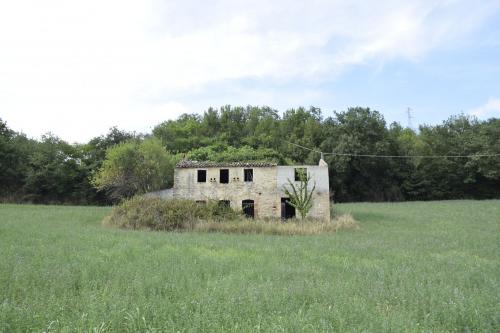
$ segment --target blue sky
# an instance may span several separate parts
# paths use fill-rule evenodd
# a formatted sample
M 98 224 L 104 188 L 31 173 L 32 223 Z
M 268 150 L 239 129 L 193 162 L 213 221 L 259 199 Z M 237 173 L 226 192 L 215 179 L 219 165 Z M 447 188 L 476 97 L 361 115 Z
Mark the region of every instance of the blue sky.
M 177 1 L 88 0 L 84 2 L 20 0 L 1 2 L 0 9 L 0 116 L 13 128 L 34 137 L 50 131 L 68 141 L 84 142 L 114 126 L 129 130 L 148 131 L 159 122 L 177 117 L 183 113 L 200 113 L 210 106 L 233 105 L 267 105 L 283 111 L 288 108 L 313 105 L 322 108 L 325 116 L 352 106 L 368 106 L 382 112 L 388 122 L 397 121 L 407 124 L 406 108 L 411 108 L 414 128 L 419 124 L 434 124 L 461 112 L 483 119 L 500 116 L 500 1 L 425 0 L 417 1 L 284 1 L 240 1 L 218 0 L 203 2 L 191 0 Z

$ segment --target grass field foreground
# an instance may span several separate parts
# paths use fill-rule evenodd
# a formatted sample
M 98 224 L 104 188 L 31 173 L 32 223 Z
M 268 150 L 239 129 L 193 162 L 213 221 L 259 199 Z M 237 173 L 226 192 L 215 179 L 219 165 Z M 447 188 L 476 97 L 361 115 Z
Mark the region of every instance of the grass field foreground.
M 333 206 L 337 213 L 351 213 L 361 226 L 360 230 L 339 232 L 331 235 L 299 236 L 245 235 L 133 231 L 102 228 L 101 221 L 110 208 L 14 205 L 0 205 L 0 332 L 46 331 L 51 332 L 271 331 L 275 332 L 360 331 L 477 331 L 492 332 L 500 330 L 500 200 L 380 204 L 343 204 Z

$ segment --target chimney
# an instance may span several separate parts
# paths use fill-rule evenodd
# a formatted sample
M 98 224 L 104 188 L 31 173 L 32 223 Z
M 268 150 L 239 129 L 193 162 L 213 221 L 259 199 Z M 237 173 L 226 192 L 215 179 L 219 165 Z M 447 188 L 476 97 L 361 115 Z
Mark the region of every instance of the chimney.
M 324 161 L 324 155 L 322 151 L 321 153 L 321 157 L 318 165 L 321 166 L 326 166 L 327 168 L 328 164 Z

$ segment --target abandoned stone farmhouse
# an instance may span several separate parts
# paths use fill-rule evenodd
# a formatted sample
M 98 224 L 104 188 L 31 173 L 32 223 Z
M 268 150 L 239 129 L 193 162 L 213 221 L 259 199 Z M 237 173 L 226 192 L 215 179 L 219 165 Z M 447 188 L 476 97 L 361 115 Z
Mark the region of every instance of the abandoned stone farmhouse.
M 309 189 L 316 185 L 312 198 L 314 204 L 307 217 L 322 219 L 329 219 L 330 213 L 328 166 L 322 159 L 318 165 L 284 166 L 279 166 L 274 163 L 260 162 L 249 163 L 241 162 L 220 163 L 216 162 L 203 162 L 183 160 L 177 164 L 174 173 L 174 187 L 170 194 L 173 198 L 183 198 L 203 202 L 210 200 L 217 200 L 237 210 L 242 210 L 248 217 L 263 217 L 288 218 L 295 217 L 295 208 L 289 204 L 283 188 L 287 185 L 289 180 L 298 184 L 300 172 L 304 172 L 310 176 Z

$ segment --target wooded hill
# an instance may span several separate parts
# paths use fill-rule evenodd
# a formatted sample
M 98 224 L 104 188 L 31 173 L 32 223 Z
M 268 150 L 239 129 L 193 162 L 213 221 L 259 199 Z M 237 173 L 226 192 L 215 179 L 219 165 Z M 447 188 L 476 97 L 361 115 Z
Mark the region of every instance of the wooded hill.
M 45 135 L 39 140 L 30 139 L 25 135 L 10 128 L 0 118 L 0 198 L 4 201 L 46 203 L 107 204 L 118 198 L 103 183 L 120 181 L 129 185 L 120 192 L 122 197 L 145 191 L 172 186 L 173 165 L 182 158 L 198 160 L 228 161 L 271 160 L 283 164 L 316 164 L 320 157 L 319 153 L 292 145 L 289 142 L 327 153 L 325 160 L 329 165 L 331 190 L 335 201 L 381 201 L 500 198 L 500 156 L 477 156 L 500 154 L 500 119 L 495 118 L 484 121 L 465 115 L 454 116 L 437 125 L 421 125 L 418 130 L 406 128 L 397 123 L 387 124 L 381 113 L 367 108 L 352 108 L 325 118 L 319 108 L 292 108 L 282 114 L 269 107 L 239 107 L 225 106 L 218 109 L 210 108 L 201 115 L 185 114 L 174 120 L 168 120 L 156 126 L 151 133 L 136 134 L 113 128 L 106 134 L 92 139 L 87 144 L 70 144 L 50 134 Z M 415 156 L 411 158 L 385 157 L 365 157 L 352 155 Z M 472 155 L 468 158 L 442 157 L 451 155 Z M 129 178 L 116 179 L 114 170 Z

